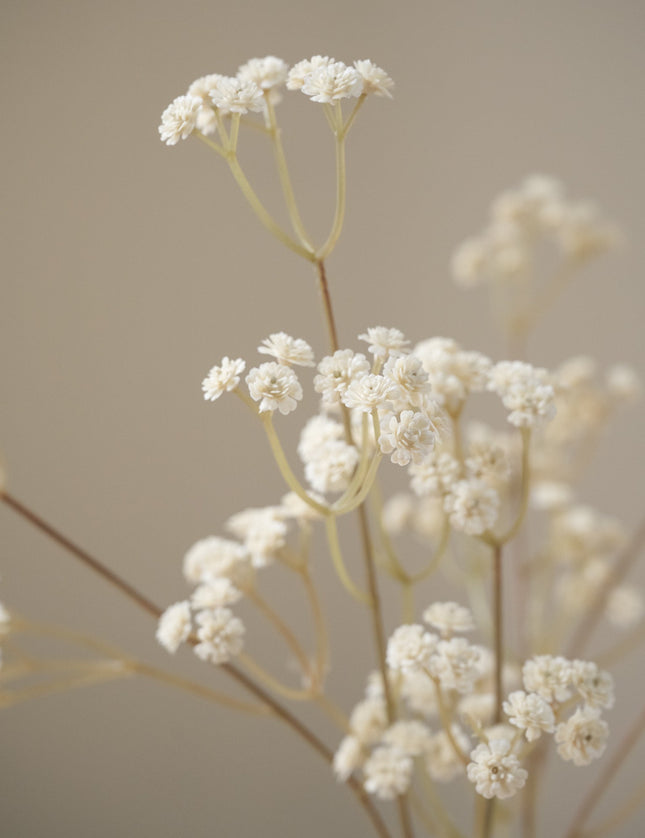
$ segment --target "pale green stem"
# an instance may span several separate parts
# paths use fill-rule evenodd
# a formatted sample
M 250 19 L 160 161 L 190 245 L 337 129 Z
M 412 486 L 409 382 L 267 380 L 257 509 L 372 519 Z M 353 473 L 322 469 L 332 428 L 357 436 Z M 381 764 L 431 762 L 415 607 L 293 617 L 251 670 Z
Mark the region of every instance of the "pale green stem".
M 339 508 L 334 504 L 332 508 L 333 512 L 338 516 L 343 515 L 352 511 L 362 505 L 367 497 L 372 487 L 383 455 L 379 451 L 372 459 L 365 480 L 361 489 L 357 495 L 346 505 Z
M 361 435 L 362 443 L 360 457 L 358 465 L 355 469 L 349 484 L 341 497 L 334 503 L 333 508 L 340 511 L 354 499 L 363 483 L 368 468 L 369 460 L 369 445 L 367 429 L 369 419 L 367 414 L 363 414 L 362 421 L 362 430 Z
M 340 546 L 335 516 L 331 515 L 326 518 L 326 529 L 329 548 L 333 563 L 340 580 L 345 588 L 354 599 L 363 604 L 370 604 L 370 598 L 368 594 L 357 587 L 351 579 L 345 565 Z
M 270 132 L 278 172 L 286 205 L 293 228 L 302 245 L 313 252 L 315 249 L 302 221 L 295 197 L 282 142 L 280 129 L 277 120 L 274 107 L 270 99 L 270 92 L 266 91 L 265 98 Z
M 317 653 L 316 657 L 317 679 L 317 686 L 322 687 L 329 666 L 330 650 L 330 645 L 326 622 L 319 598 L 307 565 L 297 571 L 301 576 L 310 604 L 314 621 Z
M 456 756 L 462 764 L 467 765 L 470 761 L 467 755 L 461 749 L 454 736 L 452 729 L 452 720 L 451 715 L 446 705 L 442 690 L 438 681 L 426 668 L 422 669 L 434 684 L 437 698 L 437 703 L 442 727 L 453 750 Z
M 317 512 L 323 516 L 329 516 L 331 513 L 330 508 L 321 504 L 309 495 L 292 471 L 274 427 L 271 412 L 266 412 L 260 415 L 263 424 L 270 444 L 273 455 L 283 478 L 291 490 L 295 492 L 301 499 Z
M 0 693 L 0 707 L 6 707 L 14 705 L 20 702 L 30 700 L 48 695 L 81 687 L 88 686 L 117 678 L 128 677 L 133 673 L 123 666 L 122 662 L 110 660 L 103 662 L 87 662 L 87 674 L 29 687 L 22 690 L 5 692 Z
M 414 588 L 411 583 L 402 583 L 402 601 L 403 599 L 402 615 L 404 624 L 410 624 L 414 622 L 415 610 L 415 601 Z
M 309 261 L 315 261 L 313 253 L 299 244 L 286 233 L 277 223 L 266 209 L 252 188 L 242 169 L 234 152 L 227 153 L 227 159 L 231 172 L 247 201 L 264 227 L 288 248 Z
M 317 252 L 315 258 L 320 261 L 326 258 L 333 250 L 340 236 L 342 229 L 344 220 L 346 201 L 346 174 L 345 151 L 345 139 L 343 135 L 337 133 L 335 138 L 336 158 L 336 206 L 333 224 L 327 240 Z
M 206 145 L 212 150 L 222 157 L 226 159 L 226 151 L 223 147 L 216 143 L 206 136 L 199 131 L 195 131 L 195 135 Z
M 312 699 L 313 695 L 311 689 L 299 690 L 288 687 L 269 673 L 262 667 L 251 657 L 245 653 L 241 653 L 237 658 L 255 678 L 277 694 L 290 700 L 297 701 L 308 701 Z
M 363 93 L 358 98 L 356 103 L 349 116 L 345 122 L 342 131 L 344 137 L 346 137 L 357 115 L 359 110 L 367 98 L 367 94 Z
M 478 538 L 492 547 L 504 545 L 513 539 L 520 529 L 526 516 L 530 492 L 530 451 L 531 431 L 527 428 L 521 428 L 522 451 L 521 460 L 521 471 L 520 504 L 514 522 L 504 533 L 497 536 L 491 532 L 486 532 Z
M 445 516 L 439 542 L 428 564 L 423 570 L 411 576 L 412 582 L 416 584 L 431 575 L 437 568 L 447 549 L 450 539 L 451 528 L 450 528 L 449 519 Z

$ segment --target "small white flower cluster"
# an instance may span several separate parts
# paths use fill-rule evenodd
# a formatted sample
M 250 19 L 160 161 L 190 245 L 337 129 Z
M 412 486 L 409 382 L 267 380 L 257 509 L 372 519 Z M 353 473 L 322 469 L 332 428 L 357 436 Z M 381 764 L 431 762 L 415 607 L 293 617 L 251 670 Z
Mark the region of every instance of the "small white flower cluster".
M 505 407 L 509 412 L 508 421 L 515 426 L 522 428 L 534 428 L 554 418 L 556 412 L 554 388 L 549 382 L 549 373 L 544 369 L 534 367 L 527 363 L 516 361 L 504 361 L 495 365 L 491 371 L 487 388 L 499 395 Z
M 267 101 L 273 106 L 281 100 L 281 89 L 286 85 L 287 90 L 300 90 L 314 101 L 331 104 L 346 98 L 372 94 L 391 97 L 392 81 L 384 71 L 368 60 L 358 60 L 352 68 L 329 57 L 316 56 L 300 62 L 290 69 L 284 61 L 274 56 L 254 58 L 239 67 L 236 76 L 210 74 L 196 79 L 189 87 L 187 93 L 176 98 L 163 112 L 159 129 L 161 140 L 171 146 L 188 137 L 196 130 L 205 135 L 213 134 L 218 129 L 218 117 L 266 111 Z
M 527 278 L 536 259 L 539 243 L 550 240 L 567 260 L 578 262 L 585 261 L 615 245 L 619 238 L 616 229 L 602 218 L 595 206 L 589 203 L 573 202 L 565 197 L 562 185 L 552 177 L 530 176 L 516 189 L 503 193 L 492 203 L 490 224 L 479 236 L 471 238 L 462 243 L 453 256 L 452 269 L 455 281 L 464 286 L 474 286 L 484 283 L 507 282 Z

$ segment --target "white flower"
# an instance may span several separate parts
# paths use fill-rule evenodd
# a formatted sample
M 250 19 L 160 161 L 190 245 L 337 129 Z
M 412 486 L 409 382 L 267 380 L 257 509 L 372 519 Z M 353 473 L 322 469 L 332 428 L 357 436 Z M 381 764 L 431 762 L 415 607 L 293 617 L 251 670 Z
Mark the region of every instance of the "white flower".
M 381 799 L 390 800 L 406 793 L 410 786 L 412 778 L 413 762 L 411 758 L 395 748 L 389 747 L 378 747 L 363 766 L 365 777 L 364 787 L 369 794 L 374 794 Z
M 470 644 L 463 638 L 453 638 L 447 641 L 443 640 L 439 641 L 435 653 L 431 656 L 428 666 L 430 672 L 437 679 L 444 690 L 450 689 L 465 694 L 471 691 L 475 682 L 479 676 L 479 666 L 480 652 L 478 647 Z
M 573 490 L 568 484 L 561 482 L 544 480 L 534 484 L 531 490 L 531 505 L 535 508 L 540 510 L 549 511 L 559 510 L 570 504 L 573 499 Z
M 555 395 L 553 387 L 549 384 L 547 371 L 519 361 L 504 361 L 497 364 L 491 371 L 488 389 L 495 392 L 500 396 L 505 407 L 509 412 L 508 421 L 517 427 L 532 428 L 552 419 L 555 415 Z
M 285 83 L 288 71 L 288 65 L 281 59 L 271 55 L 263 58 L 253 58 L 238 68 L 237 78 L 244 82 L 252 82 L 263 90 L 271 90 Z
M 281 414 L 285 415 L 297 408 L 297 401 L 302 399 L 303 393 L 302 388 L 295 374 L 291 368 L 275 362 L 268 362 L 250 370 L 246 380 L 252 400 L 260 402 L 259 411 L 263 412 L 279 410 Z
M 174 654 L 178 648 L 189 636 L 191 629 L 191 620 L 190 605 L 186 600 L 169 606 L 163 613 L 159 619 L 156 635 L 158 641 L 169 653 Z
M 229 578 L 233 584 L 242 589 L 251 584 L 253 577 L 253 569 L 250 563 L 247 550 L 238 542 L 214 536 L 210 536 L 195 543 L 185 554 L 183 565 L 183 572 L 186 579 L 190 582 L 197 583 L 209 581 L 214 578 Z
M 367 374 L 351 382 L 342 396 L 342 402 L 349 408 L 354 408 L 364 413 L 369 413 L 373 410 L 384 406 L 392 389 L 392 383 L 381 375 Z
M 463 764 L 457 755 L 453 746 L 445 730 L 433 735 L 426 751 L 425 765 L 432 779 L 439 782 L 449 782 L 464 772 Z M 470 741 L 462 729 L 454 723 L 451 727 L 452 737 L 462 752 L 467 753 L 471 746 Z
M 445 451 L 439 452 L 435 451 L 430 454 L 421 463 L 410 465 L 411 488 L 418 496 L 446 494 L 452 490 L 453 485 L 457 482 L 460 471 L 460 464 L 452 455 Z
M 503 703 L 503 710 L 509 718 L 511 724 L 525 731 L 526 739 L 531 742 L 540 737 L 542 732 L 553 733 L 555 726 L 555 716 L 549 703 L 541 696 L 536 693 L 527 693 L 523 691 L 515 691 L 508 696 L 508 700 Z
M 289 365 L 314 366 L 314 356 L 313 351 L 309 344 L 302 339 L 295 339 L 284 332 L 272 333 L 267 339 L 262 341 L 262 345 L 258 347 L 258 352 L 274 356 L 280 364 Z
M 188 87 L 188 95 L 198 98 L 201 102 L 201 106 L 197 114 L 196 126 L 199 131 L 206 135 L 214 133 L 217 128 L 217 122 L 215 110 L 212 106 L 211 91 L 219 82 L 223 77 L 219 74 L 212 74 L 198 78 Z
M 160 138 L 168 145 L 176 145 L 180 139 L 186 139 L 194 130 L 196 126 L 197 116 L 202 104 L 201 100 L 193 96 L 183 95 L 174 99 L 172 103 L 164 110 L 159 127 Z
M 388 533 L 392 535 L 399 534 L 412 525 L 416 511 L 415 499 L 409 493 L 397 493 L 386 500 L 384 505 L 381 518 L 383 526 Z
M 571 695 L 569 688 L 571 682 L 572 672 L 571 662 L 560 656 L 538 655 L 525 662 L 522 671 L 524 687 L 528 692 L 536 692 L 550 702 L 555 701 L 559 702 L 566 701 Z
M 625 364 L 616 364 L 607 371 L 606 378 L 606 382 L 609 392 L 616 400 L 623 401 L 632 401 L 638 398 L 642 395 L 643 385 L 637 372 L 631 367 Z
M 448 338 L 437 337 L 420 342 L 413 350 L 415 356 L 420 358 L 427 373 L 432 387 L 433 397 L 449 411 L 458 411 L 469 393 L 483 390 L 487 384 L 491 361 L 479 352 L 463 351 L 456 341 Z
M 491 740 L 488 744 L 481 744 L 471 752 L 471 761 L 467 767 L 467 775 L 469 780 L 474 783 L 478 793 L 488 799 L 495 797 L 502 799 L 509 798 L 524 786 L 528 774 L 526 770 L 522 768 L 516 756 L 511 753 L 510 743 L 504 739 Z
M 362 745 L 372 745 L 380 740 L 387 726 L 387 715 L 385 703 L 383 697 L 372 697 L 359 702 L 354 708 L 349 720 L 349 729 L 352 735 L 356 737 Z
M 318 449 L 315 457 L 311 457 L 305 464 L 305 477 L 314 491 L 322 493 L 343 491 L 347 488 L 359 461 L 359 453 L 355 447 L 339 440 L 329 442 Z
M 313 71 L 330 65 L 335 63 L 335 59 L 327 56 L 314 55 L 311 59 L 301 61 L 292 67 L 288 73 L 286 87 L 290 90 L 301 90 L 306 79 Z
M 358 335 L 358 339 L 365 341 L 369 344 L 368 350 L 375 358 L 384 359 L 389 355 L 393 355 L 406 354 L 409 350 L 409 342 L 401 331 L 395 328 L 390 328 L 378 326 L 368 328 L 365 333 Z
M 475 626 L 471 611 L 466 607 L 454 602 L 436 602 L 427 607 L 423 613 L 422 617 L 424 621 L 440 631 L 442 637 L 447 637 L 456 632 L 465 632 L 473 630 Z
M 337 102 L 344 98 L 357 97 L 361 95 L 363 88 L 363 80 L 357 70 L 347 66 L 342 62 L 335 62 L 324 66 L 320 66 L 311 70 L 305 77 L 300 90 L 316 102 L 330 104 Z
M 259 509 L 251 508 L 247 509 L 230 517 L 227 522 L 227 529 L 239 538 L 243 539 L 245 548 L 250 556 L 253 567 L 260 568 L 272 562 L 277 552 L 285 545 L 287 530 L 287 525 L 283 518 L 279 507 L 264 507 Z
M 421 407 L 425 402 L 431 390 L 428 375 L 423 366 L 421 359 L 412 355 L 401 356 L 389 358 L 384 367 L 384 374 L 394 385 L 394 392 L 390 397 L 402 403 L 403 408 L 412 406 Z
M 414 720 L 401 720 L 396 722 L 386 730 L 382 737 L 382 743 L 395 748 L 407 755 L 413 757 L 419 756 L 427 751 L 431 743 L 432 735 L 430 728 L 422 722 Z
M 338 404 L 351 382 L 369 373 L 370 365 L 366 357 L 360 353 L 354 353 L 349 349 L 336 351 L 333 356 L 325 356 L 318 365 L 319 374 L 314 377 L 314 389 L 322 395 L 324 404 L 329 405 Z
M 332 766 L 337 780 L 341 782 L 345 782 L 353 772 L 363 764 L 365 760 L 365 754 L 360 742 L 356 737 L 349 735 L 342 739 L 334 755 Z
M 431 656 L 437 645 L 437 637 L 429 632 L 421 625 L 415 624 L 399 626 L 390 637 L 387 646 L 387 662 L 390 669 L 408 671 L 427 667 Z
M 498 493 L 483 480 L 475 478 L 456 482 L 446 496 L 444 503 L 445 509 L 449 516 L 451 525 L 456 529 L 471 535 L 480 535 L 493 527 L 498 518 L 500 502 Z
M 590 707 L 600 707 L 610 709 L 614 704 L 614 683 L 612 675 L 608 671 L 600 670 L 596 663 L 590 661 L 574 660 L 572 664 L 572 684 Z
M 222 76 L 210 91 L 211 100 L 216 107 L 225 112 L 244 114 L 249 111 L 258 112 L 264 109 L 264 100 L 261 89 L 253 82 L 231 77 Z
M 557 751 L 564 760 L 573 761 L 576 766 L 588 765 L 592 760 L 601 756 L 605 749 L 609 731 L 607 723 L 600 718 L 600 710 L 586 706 L 579 709 L 565 722 L 558 725 L 555 734 L 555 741 L 559 743 Z
M 280 506 L 280 515 L 288 519 L 294 519 L 300 522 L 318 520 L 323 516 L 307 502 L 294 492 L 290 492 L 283 496 Z M 325 499 L 321 496 L 311 492 L 310 497 L 319 504 L 325 506 Z
M 245 368 L 245 362 L 242 358 L 230 359 L 225 356 L 220 363 L 220 364 L 212 367 L 209 373 L 202 383 L 202 389 L 204 393 L 204 399 L 212 401 L 217 399 L 226 391 L 232 391 L 238 386 L 241 374 Z
M 363 80 L 363 93 L 369 94 L 370 93 L 380 96 L 392 97 L 390 91 L 394 85 L 393 81 L 386 72 L 376 65 L 370 60 L 355 60 L 354 65 Z
M 191 606 L 194 610 L 198 611 L 206 609 L 213 609 L 234 604 L 242 598 L 242 592 L 226 577 L 215 577 L 201 584 L 193 593 L 191 599 Z
M 298 454 L 301 460 L 306 463 L 321 456 L 321 452 L 329 442 L 341 441 L 344 437 L 343 427 L 340 423 L 324 414 L 320 414 L 308 420 L 301 432 L 298 448 Z
M 194 647 L 195 654 L 203 660 L 208 660 L 219 665 L 227 662 L 242 651 L 245 629 L 241 620 L 233 615 L 229 609 L 223 608 L 200 611 L 195 618 L 198 625 L 197 636 L 200 642 Z
M 391 454 L 390 458 L 393 463 L 403 466 L 408 465 L 411 460 L 415 463 L 420 463 L 431 451 L 435 442 L 434 425 L 428 416 L 423 412 L 404 410 L 399 417 L 392 415 L 384 424 L 385 429 L 381 434 L 378 441 L 381 451 L 386 454 Z

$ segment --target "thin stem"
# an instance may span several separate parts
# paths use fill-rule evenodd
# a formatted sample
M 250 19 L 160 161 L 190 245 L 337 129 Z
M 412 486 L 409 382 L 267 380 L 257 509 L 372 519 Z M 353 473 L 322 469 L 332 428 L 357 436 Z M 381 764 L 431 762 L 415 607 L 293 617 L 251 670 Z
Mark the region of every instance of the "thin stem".
M 423 570 L 411 576 L 412 582 L 416 584 L 431 575 L 437 568 L 447 549 L 450 539 L 450 533 L 451 531 L 448 517 L 444 517 L 441 535 L 439 542 L 432 555 L 428 564 Z
M 322 687 L 329 666 L 330 646 L 326 622 L 319 597 L 307 566 L 306 565 L 297 571 L 301 576 L 311 607 L 315 628 L 317 654 L 316 658 L 317 678 L 317 687 Z
M 270 91 L 265 91 L 265 100 L 269 126 L 269 131 L 272 141 L 277 168 L 285 201 L 293 228 L 301 243 L 309 249 L 314 250 L 313 244 L 305 228 L 300 215 L 292 185 L 281 137 L 281 131 L 278 125 L 274 106 L 270 99 L 271 95 Z
M 226 158 L 226 151 L 223 147 L 216 143 L 206 136 L 200 132 L 196 130 L 194 133 L 200 140 L 212 150 L 216 152 L 220 157 Z
M 344 220 L 346 203 L 346 172 L 345 149 L 345 135 L 341 132 L 337 132 L 335 138 L 336 160 L 336 206 L 333 224 L 327 239 L 320 249 L 316 252 L 315 259 L 322 262 L 333 250 L 340 236 Z
M 297 659 L 300 666 L 302 675 L 311 678 L 311 664 L 302 646 L 286 623 L 280 616 L 259 593 L 256 589 L 250 587 L 245 589 L 245 595 L 272 624 L 283 638 Z
M 357 494 L 349 501 L 343 505 L 338 505 L 334 504 L 332 508 L 336 515 L 343 515 L 352 511 L 363 504 L 367 497 L 373 485 L 382 457 L 380 450 L 373 457 L 370 464 L 362 486 Z
M 249 671 L 257 680 L 282 697 L 294 701 L 309 701 L 312 697 L 312 691 L 310 688 L 304 689 L 295 689 L 288 687 L 269 673 L 251 657 L 245 653 L 238 654 L 238 659 Z
M 18 703 L 69 690 L 92 685 L 122 677 L 128 677 L 132 674 L 127 668 L 123 666 L 121 661 L 110 661 L 103 662 L 88 662 L 86 674 L 40 684 L 17 691 L 0 692 L 0 708 L 4 708 Z
M 565 838 L 575 838 L 580 834 L 585 823 L 600 800 L 645 729 L 645 707 L 619 744 L 614 754 L 589 790 L 576 813 L 568 830 L 565 834 Z
M 463 752 L 454 735 L 452 729 L 452 721 L 449 710 L 447 708 L 441 687 L 437 679 L 433 677 L 429 671 L 424 669 L 427 676 L 434 682 L 437 699 L 437 704 L 442 727 L 451 746 L 456 756 L 463 765 L 467 765 L 470 761 L 467 755 Z
M 343 558 L 338 535 L 336 520 L 334 515 L 326 517 L 326 529 L 328 544 L 334 567 L 342 584 L 354 599 L 363 604 L 370 604 L 370 595 L 357 587 L 349 575 Z
M 591 605 L 578 625 L 567 647 L 566 656 L 572 659 L 580 656 L 598 620 L 604 611 L 609 596 L 612 591 L 622 580 L 627 573 L 638 556 L 645 542 L 645 517 L 636 530 L 631 540 L 614 564 L 605 583 L 601 586 Z
M 61 546 L 97 573 L 150 615 L 157 619 L 162 615 L 162 609 L 150 602 L 147 598 L 76 545 L 17 501 L 5 493 L 0 497 L 18 513 L 44 532 Z M 244 672 L 231 663 L 220 665 L 220 669 L 258 699 L 320 755 L 328 764 L 332 764 L 334 755 L 317 736 L 285 707 Z M 347 781 L 347 785 L 356 797 L 369 818 L 377 834 L 382 838 L 392 838 L 391 834 L 378 811 L 360 783 L 351 776 Z
M 339 350 L 339 344 L 336 325 L 332 307 L 331 300 L 325 266 L 323 259 L 318 259 L 314 262 L 316 269 L 319 288 L 324 313 L 324 317 L 328 332 L 330 346 L 332 354 Z
M 300 245 L 281 228 L 266 209 L 252 188 L 242 169 L 234 152 L 229 152 L 227 159 L 231 172 L 247 201 L 264 227 L 288 248 L 309 261 L 314 261 L 315 257 L 312 251 Z
M 495 661 L 494 680 L 495 709 L 494 716 L 494 724 L 500 724 L 502 717 L 503 690 L 502 677 L 504 661 L 503 656 L 503 586 L 502 563 L 502 545 L 496 545 L 493 550 L 493 589 L 492 593 L 493 609 L 493 640 Z
M 310 496 L 300 483 L 291 469 L 273 424 L 272 412 L 266 412 L 260 415 L 274 458 L 283 477 L 289 488 L 297 494 L 301 499 L 322 516 L 330 516 L 330 511 L 329 507 L 323 505 Z
M 359 110 L 368 96 L 364 93 L 360 95 L 349 116 L 345 122 L 342 131 L 344 137 L 346 137 L 349 131 L 352 126 L 357 115 Z

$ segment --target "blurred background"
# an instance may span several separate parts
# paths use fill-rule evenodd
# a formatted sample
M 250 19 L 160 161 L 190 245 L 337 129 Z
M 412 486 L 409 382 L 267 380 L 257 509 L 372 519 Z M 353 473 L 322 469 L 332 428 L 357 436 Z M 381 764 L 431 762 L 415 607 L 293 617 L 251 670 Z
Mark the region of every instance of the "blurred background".
M 450 282 L 449 260 L 458 242 L 483 228 L 491 198 L 535 171 L 560 177 L 573 198 L 593 198 L 624 231 L 627 245 L 586 269 L 539 328 L 529 348 L 532 362 L 551 367 L 574 354 L 593 354 L 603 368 L 622 360 L 644 371 L 642 266 L 645 262 L 643 219 L 645 120 L 643 97 L 645 6 L 635 0 L 456 3 L 329 0 L 325 3 L 117 0 L 108 2 L 4 0 L 0 82 L 5 123 L 2 141 L 1 439 L 12 492 L 163 606 L 186 596 L 180 559 L 194 540 L 221 532 L 225 518 L 244 507 L 274 504 L 284 491 L 261 433 L 234 398 L 205 405 L 199 385 L 209 368 L 227 354 L 257 364 L 256 345 L 278 329 L 306 338 L 321 356 L 327 347 L 312 269 L 260 229 L 221 160 L 195 140 L 168 149 L 157 136 L 160 113 L 196 77 L 213 72 L 231 74 L 250 57 L 274 54 L 292 63 L 320 52 L 345 61 L 370 57 L 396 81 L 395 99 L 368 101 L 350 135 L 348 209 L 343 239 L 327 265 L 342 343 L 356 348 L 355 336 L 370 325 L 398 326 L 414 341 L 441 334 L 500 359 L 504 349 L 490 322 L 484 292 L 462 292 Z M 0 717 L 2 832 L 9 838 L 135 835 L 140 838 L 365 835 L 370 827 L 348 792 L 337 788 L 327 767 L 276 722 L 242 717 L 161 685 L 136 679 L 65 693 L 8 709 Z M 157 647 L 151 620 L 3 506 L 0 599 L 25 616 L 85 631 L 142 658 L 224 689 L 227 681 L 183 653 L 172 661 Z M 323 237 L 334 207 L 333 144 L 319 107 L 294 93 L 280 111 L 295 187 L 310 227 Z M 635 526 L 642 512 L 645 459 L 641 406 L 621 414 L 592 468 L 583 500 Z M 346 711 L 358 700 L 373 662 L 366 621 L 341 590 L 320 551 L 315 570 L 332 622 L 336 652 L 330 688 Z M 243 137 L 242 159 L 266 204 L 281 206 L 270 155 L 260 136 Z M 640 652 L 619 670 L 618 708 L 609 717 L 617 732 L 637 713 L 645 682 Z M 542 824 L 568 823 L 577 791 L 595 775 L 597 765 L 562 771 L 567 793 L 553 794 Z M 247 642 L 258 658 L 281 659 L 276 640 L 259 629 Z M 267 574 L 268 591 L 285 611 L 293 594 L 281 588 L 279 574 Z M 285 435 L 295 431 L 304 414 L 284 421 Z M 622 828 L 621 836 L 641 835 L 637 820 Z M 324 722 L 318 729 L 334 746 L 338 737 Z

